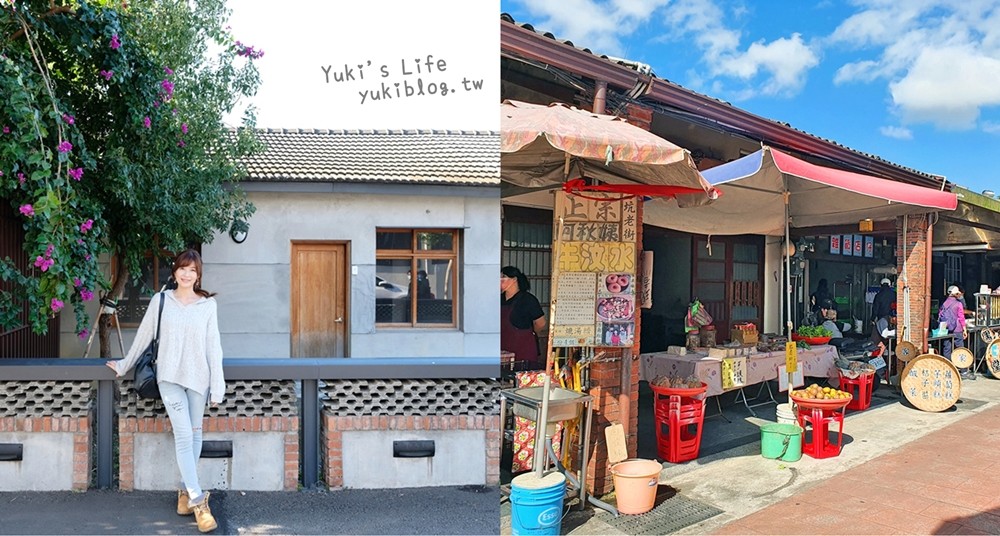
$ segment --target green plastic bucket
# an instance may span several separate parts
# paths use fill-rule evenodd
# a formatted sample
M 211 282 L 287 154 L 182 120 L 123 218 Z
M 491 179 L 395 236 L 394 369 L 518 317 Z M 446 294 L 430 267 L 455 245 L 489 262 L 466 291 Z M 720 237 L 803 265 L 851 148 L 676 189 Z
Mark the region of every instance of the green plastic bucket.
M 761 453 L 764 458 L 771 459 L 779 459 L 790 462 L 798 461 L 802 455 L 802 428 L 796 424 L 776 423 L 770 423 L 761 426 Z

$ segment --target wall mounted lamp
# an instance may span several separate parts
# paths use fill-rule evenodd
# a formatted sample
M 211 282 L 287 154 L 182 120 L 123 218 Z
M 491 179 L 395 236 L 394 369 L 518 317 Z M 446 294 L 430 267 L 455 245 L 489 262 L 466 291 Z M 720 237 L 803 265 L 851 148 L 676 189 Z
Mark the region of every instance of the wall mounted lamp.
M 240 244 L 246 240 L 248 234 L 249 226 L 247 222 L 238 219 L 233 222 L 229 231 L 229 234 L 231 238 L 235 243 Z

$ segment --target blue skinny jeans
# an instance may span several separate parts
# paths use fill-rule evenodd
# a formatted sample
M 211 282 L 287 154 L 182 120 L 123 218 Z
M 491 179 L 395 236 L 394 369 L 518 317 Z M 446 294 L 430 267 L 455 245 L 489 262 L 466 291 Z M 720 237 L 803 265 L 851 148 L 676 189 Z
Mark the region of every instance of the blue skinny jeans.
M 170 382 L 159 382 L 159 390 L 172 427 L 175 445 L 176 458 L 182 481 L 181 485 L 187 492 L 192 504 L 200 502 L 203 498 L 203 491 L 199 484 L 197 468 L 197 464 L 201 454 L 203 431 L 202 424 L 207 400 L 204 395 Z

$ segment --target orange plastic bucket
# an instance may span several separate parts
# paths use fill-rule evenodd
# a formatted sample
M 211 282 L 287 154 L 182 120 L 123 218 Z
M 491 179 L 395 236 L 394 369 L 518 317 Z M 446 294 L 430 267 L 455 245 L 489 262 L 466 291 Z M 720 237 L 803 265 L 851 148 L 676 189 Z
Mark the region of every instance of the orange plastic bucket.
M 615 464 L 611 468 L 615 490 L 618 512 L 624 514 L 640 514 L 650 511 L 654 506 L 658 483 L 658 479 L 662 466 L 658 461 L 638 459 L 636 460 L 629 460 Z

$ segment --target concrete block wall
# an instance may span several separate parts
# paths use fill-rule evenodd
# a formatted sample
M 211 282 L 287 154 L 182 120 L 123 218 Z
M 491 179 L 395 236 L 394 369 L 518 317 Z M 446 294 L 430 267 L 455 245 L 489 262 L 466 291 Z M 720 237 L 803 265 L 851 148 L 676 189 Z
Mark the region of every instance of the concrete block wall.
M 23 445 L 22 461 L 0 462 L 0 491 L 61 491 L 65 490 L 84 491 L 88 488 L 91 470 L 90 418 L 86 417 L 67 417 L 38 416 L 34 417 L 0 417 L 0 443 L 18 443 Z
M 322 418 L 323 464 L 326 484 L 333 489 L 348 488 L 388 488 L 457 485 L 499 485 L 499 469 L 501 446 L 498 415 L 381 415 L 341 416 L 325 410 Z M 393 458 L 392 443 L 399 440 L 434 440 L 436 452 L 433 458 Z
M 250 417 L 206 416 L 203 422 L 203 440 L 227 440 L 233 442 L 233 457 L 226 459 L 200 459 L 199 464 L 199 480 L 205 489 L 231 489 L 265 491 L 297 490 L 299 479 L 299 418 L 295 416 Z M 169 420 L 165 415 L 153 417 L 119 417 L 119 489 L 126 491 L 138 489 L 175 489 L 180 476 L 176 467 L 172 430 Z M 151 464 L 148 460 L 159 460 L 163 463 Z

